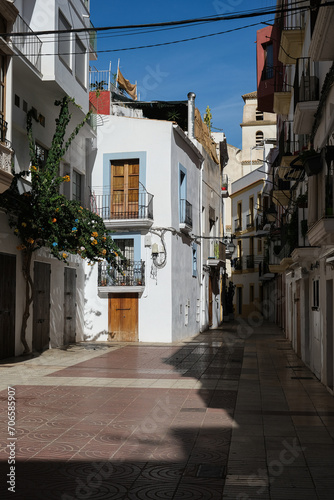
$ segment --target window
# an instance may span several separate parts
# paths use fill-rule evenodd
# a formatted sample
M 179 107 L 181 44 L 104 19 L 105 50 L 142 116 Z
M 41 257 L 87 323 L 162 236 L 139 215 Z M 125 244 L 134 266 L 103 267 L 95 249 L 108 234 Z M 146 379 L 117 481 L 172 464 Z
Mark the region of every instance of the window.
M 320 302 L 319 299 L 319 281 L 318 279 L 313 281 L 313 305 L 312 309 L 316 310 L 317 308 L 318 310 Z
M 130 160 L 112 160 L 111 167 L 111 199 L 110 204 L 111 218 L 115 219 L 138 218 L 139 204 L 139 159 L 132 159 Z
M 252 284 L 250 285 L 249 294 L 250 304 L 254 302 L 254 285 Z
M 63 63 L 70 68 L 71 40 L 71 33 L 58 33 L 58 54 Z M 58 26 L 59 31 L 67 30 L 67 31 L 71 29 L 71 26 L 64 16 L 61 11 L 59 11 Z
M 265 58 L 263 74 L 263 79 L 265 80 L 273 78 L 274 74 L 274 68 L 273 49 L 273 45 L 274 44 L 270 43 L 264 46 L 264 54 Z
M 86 49 L 85 47 L 78 36 L 76 36 L 75 41 L 75 75 L 77 79 L 81 84 L 85 86 L 86 84 Z
M 260 145 L 264 138 L 264 135 L 262 131 L 257 131 L 256 134 L 256 145 Z
M 256 110 L 256 121 L 262 121 L 264 120 L 264 116 L 262 111 Z
M 5 83 L 6 57 L 0 53 L 0 118 L 4 119 L 5 117 Z
M 37 161 L 38 166 L 42 168 L 46 165 L 46 163 L 48 155 L 48 150 L 36 142 L 35 147 L 35 149 Z
M 260 238 L 258 238 L 258 249 L 257 247 L 258 254 L 262 253 L 262 239 Z
M 73 170 L 72 177 L 72 199 L 80 202 L 81 201 L 82 193 L 82 176 L 77 172 Z
M 192 275 L 193 277 L 197 277 L 197 244 L 193 243 L 192 250 Z
M 115 239 L 115 242 L 118 247 L 122 253 L 122 254 L 127 260 L 132 261 L 134 260 L 134 239 L 130 238 L 126 239 Z
M 14 102 L 15 106 L 20 107 L 20 98 L 16 93 L 14 97 Z

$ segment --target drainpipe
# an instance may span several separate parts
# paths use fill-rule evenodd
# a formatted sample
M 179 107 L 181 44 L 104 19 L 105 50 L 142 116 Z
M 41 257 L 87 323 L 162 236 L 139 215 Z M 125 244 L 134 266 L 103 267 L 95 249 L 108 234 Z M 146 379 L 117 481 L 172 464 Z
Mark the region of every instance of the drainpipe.
M 194 138 L 194 133 L 195 113 L 195 102 L 196 94 L 192 92 L 189 92 L 187 96 L 188 98 L 188 135 L 189 139 L 193 140 Z

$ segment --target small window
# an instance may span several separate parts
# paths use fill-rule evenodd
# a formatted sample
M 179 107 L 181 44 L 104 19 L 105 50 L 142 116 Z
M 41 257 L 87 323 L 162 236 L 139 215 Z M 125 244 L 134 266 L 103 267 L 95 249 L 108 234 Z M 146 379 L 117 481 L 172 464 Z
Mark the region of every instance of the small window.
M 274 58 L 273 47 L 273 43 L 268 43 L 268 44 L 264 46 L 265 64 L 264 63 L 263 75 L 263 79 L 265 80 L 270 79 L 274 77 Z
M 38 119 L 40 124 L 44 127 L 45 127 L 45 117 L 41 114 L 39 114 Z
M 314 280 L 313 283 L 313 305 L 312 309 L 317 310 L 319 307 L 320 302 L 319 297 L 319 280 Z
M 264 116 L 262 111 L 256 110 L 256 121 L 262 121 L 264 120 Z
M 250 286 L 250 291 L 249 289 L 250 295 L 250 304 L 254 302 L 254 286 L 252 283 Z
M 28 105 L 26 101 L 24 99 L 23 101 L 23 110 L 26 114 L 28 110 Z
M 85 47 L 78 36 L 76 36 L 75 43 L 75 75 L 77 79 L 81 84 L 85 86 L 86 84 L 86 49 Z
M 19 107 L 20 109 L 20 98 L 16 93 L 14 99 L 15 106 Z
M 262 239 L 260 238 L 258 238 L 258 252 L 259 254 L 262 253 Z
M 197 245 L 195 244 L 193 244 L 192 251 L 192 275 L 193 277 L 197 277 Z
M 59 57 L 66 66 L 70 68 L 71 41 L 71 33 L 69 33 L 71 26 L 67 20 L 64 16 L 61 11 L 59 11 L 58 28 L 59 31 L 67 31 L 67 33 L 58 33 L 58 53 Z
M 39 167 L 42 168 L 46 165 L 48 154 L 48 150 L 36 142 L 35 149 L 37 161 Z
M 77 172 L 73 170 L 72 177 L 72 199 L 80 202 L 82 197 L 82 176 Z
M 264 138 L 264 135 L 262 131 L 257 131 L 256 134 L 256 145 L 260 145 Z

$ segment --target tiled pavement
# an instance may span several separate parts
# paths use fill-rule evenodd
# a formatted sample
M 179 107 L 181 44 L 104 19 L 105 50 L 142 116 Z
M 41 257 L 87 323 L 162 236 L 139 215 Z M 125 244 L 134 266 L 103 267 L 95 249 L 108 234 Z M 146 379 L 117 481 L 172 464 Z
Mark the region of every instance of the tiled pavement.
M 310 500 L 326 500 L 334 496 L 334 399 L 294 353 L 280 329 L 268 323 L 245 335 L 235 324 L 226 324 L 222 330 L 208 331 L 186 342 L 169 345 L 155 344 L 80 344 L 65 350 L 52 350 L 32 359 L 0 362 L 0 498 L 25 500 L 122 499 L 150 500 L 161 499 Z M 8 435 L 8 386 L 15 388 L 15 436 Z M 10 466 L 7 460 L 15 454 L 15 493 L 8 491 Z

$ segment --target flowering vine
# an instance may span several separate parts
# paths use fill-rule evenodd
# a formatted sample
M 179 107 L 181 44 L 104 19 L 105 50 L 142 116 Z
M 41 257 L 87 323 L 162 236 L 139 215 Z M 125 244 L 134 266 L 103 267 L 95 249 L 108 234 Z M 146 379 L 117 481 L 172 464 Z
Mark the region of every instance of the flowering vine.
M 106 260 L 111 265 L 117 267 L 116 258 L 118 254 L 118 249 L 100 217 L 74 200 L 69 200 L 58 191 L 61 183 L 70 181 L 70 175 L 59 176 L 59 168 L 61 160 L 75 137 L 86 122 L 90 114 L 86 115 L 84 119 L 74 130 L 65 142 L 65 135 L 67 126 L 71 118 L 69 110 L 69 103 L 76 105 L 74 99 L 66 97 L 54 103 L 60 107 L 59 117 L 56 121 L 56 128 L 45 166 L 40 165 L 37 155 L 32 130 L 32 113 L 27 113 L 27 130 L 31 165 L 29 170 L 15 173 L 10 188 L 0 195 L 0 207 L 4 209 L 7 214 L 9 224 L 20 242 L 16 248 L 22 252 L 23 264 L 23 273 L 26 284 L 26 301 L 21 330 L 21 339 L 26 353 L 30 351 L 25 336 L 27 323 L 30 313 L 30 306 L 33 300 L 33 282 L 31 274 L 31 264 L 33 252 L 42 247 L 47 247 L 52 255 L 62 261 L 67 262 L 70 254 L 79 255 L 90 263 Z M 29 191 L 23 193 L 19 187 L 20 179 L 30 174 L 31 186 Z

